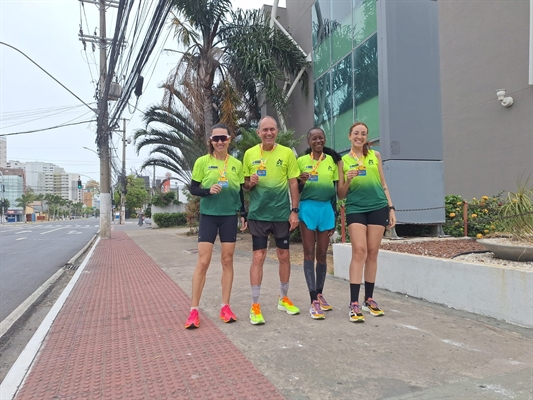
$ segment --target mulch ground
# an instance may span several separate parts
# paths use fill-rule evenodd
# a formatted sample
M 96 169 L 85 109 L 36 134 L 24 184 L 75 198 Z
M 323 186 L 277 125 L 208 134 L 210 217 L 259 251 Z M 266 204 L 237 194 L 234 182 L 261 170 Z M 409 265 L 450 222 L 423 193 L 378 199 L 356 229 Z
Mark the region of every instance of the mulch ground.
M 461 253 L 479 251 L 486 251 L 485 247 L 477 243 L 475 239 L 438 239 L 434 240 L 429 240 L 410 242 L 401 241 L 397 243 L 388 241 L 381 244 L 381 249 L 418 255 L 430 256 L 444 258 L 452 258 Z

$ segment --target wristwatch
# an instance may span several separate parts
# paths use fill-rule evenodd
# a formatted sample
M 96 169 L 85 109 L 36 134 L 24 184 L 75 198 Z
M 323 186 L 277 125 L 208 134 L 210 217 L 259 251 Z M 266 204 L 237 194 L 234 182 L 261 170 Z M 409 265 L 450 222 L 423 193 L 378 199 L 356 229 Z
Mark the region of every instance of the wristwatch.
M 392 204 L 392 206 L 389 206 L 389 210 L 392 210 L 390 209 L 395 210 L 395 208 Z
M 299 208 L 293 208 L 292 207 L 291 212 L 299 213 Z

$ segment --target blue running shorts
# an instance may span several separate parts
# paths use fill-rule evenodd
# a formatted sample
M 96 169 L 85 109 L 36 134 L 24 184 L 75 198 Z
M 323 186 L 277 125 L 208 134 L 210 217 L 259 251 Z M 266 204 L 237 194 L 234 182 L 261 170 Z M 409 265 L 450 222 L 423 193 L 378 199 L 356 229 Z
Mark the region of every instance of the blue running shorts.
M 304 200 L 299 203 L 299 220 L 304 223 L 309 230 L 313 231 L 317 230 L 323 232 L 335 228 L 335 216 L 331 202 L 318 201 L 314 200 Z

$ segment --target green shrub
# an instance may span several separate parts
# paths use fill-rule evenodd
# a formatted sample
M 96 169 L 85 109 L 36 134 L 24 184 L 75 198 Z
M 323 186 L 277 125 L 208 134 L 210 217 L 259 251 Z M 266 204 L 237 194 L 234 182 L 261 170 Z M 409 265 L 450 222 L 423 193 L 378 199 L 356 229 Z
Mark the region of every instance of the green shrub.
M 187 218 L 185 213 L 178 212 L 176 213 L 157 213 L 153 215 L 153 220 L 159 227 L 163 228 L 179 226 L 183 226 L 187 225 Z
M 513 239 L 524 240 L 533 243 L 533 187 L 528 186 L 529 179 L 523 184 L 519 182 L 518 189 L 516 192 L 509 192 L 506 200 L 500 211 L 500 219 L 497 227 L 500 232 L 511 235 Z
M 494 233 L 498 228 L 499 213 L 502 206 L 502 202 L 500 198 L 501 193 L 493 197 L 483 196 L 479 200 L 475 198 L 468 202 L 467 215 L 467 236 L 481 238 L 487 235 Z M 444 233 L 455 237 L 460 237 L 464 236 L 464 230 L 463 207 L 464 201 L 462 197 L 458 195 L 450 195 L 445 197 L 446 222 L 443 226 Z

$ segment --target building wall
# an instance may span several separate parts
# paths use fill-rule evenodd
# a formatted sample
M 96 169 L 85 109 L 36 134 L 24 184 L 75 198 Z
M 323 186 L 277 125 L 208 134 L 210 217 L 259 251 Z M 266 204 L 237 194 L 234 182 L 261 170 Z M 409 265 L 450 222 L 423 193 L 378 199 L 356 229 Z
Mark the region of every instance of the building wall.
M 7 167 L 7 142 L 6 137 L 0 137 L 0 167 L 5 168 Z
M 25 184 L 25 177 L 24 170 L 19 168 L 17 169 L 4 168 L 0 168 L 3 175 L 3 182 L 5 189 L 3 194 L 4 198 L 8 199 L 10 203 L 10 208 L 16 208 L 16 199 L 21 197 L 24 192 Z
M 89 208 L 92 207 L 93 207 L 93 198 L 94 194 L 93 191 L 84 191 L 83 194 L 83 202 L 85 206 Z
M 290 107 L 287 122 L 288 127 L 294 130 L 297 136 L 304 136 L 297 149 L 300 152 L 308 147 L 307 143 L 305 139 L 307 132 L 314 126 L 313 105 L 314 92 L 312 74 L 312 68 L 307 69 L 309 91 L 307 97 L 302 93 L 300 83 L 294 90 L 290 98 Z M 311 16 L 314 0 L 290 0 L 290 12 L 287 12 L 286 18 L 287 22 L 286 28 L 305 53 L 308 54 L 312 52 Z
M 439 0 L 443 129 L 445 188 L 446 194 L 458 194 L 467 199 L 484 195 L 492 196 L 503 190 L 515 190 L 518 178 L 531 176 L 530 185 L 533 184 L 533 87 L 528 84 L 529 25 L 530 1 L 467 1 Z M 504 88 L 515 101 L 510 108 L 504 108 L 496 98 L 496 90 Z
M 35 194 L 44 193 L 42 194 L 51 193 L 57 192 L 46 185 L 51 181 L 46 179 L 46 174 L 58 174 L 65 173 L 65 169 L 52 163 L 40 162 L 27 162 L 25 163 L 18 163 L 26 170 L 26 185 L 33 190 Z M 16 162 L 11 161 L 14 165 Z
M 438 0 L 438 13 L 442 124 L 442 155 L 445 194 L 458 194 L 467 199 L 484 195 L 494 195 L 504 190 L 515 190 L 517 181 L 531 176 L 529 184 L 533 183 L 533 87 L 528 84 L 528 57 L 529 49 L 530 1 L 486 1 L 480 2 L 445 0 Z M 292 33 L 304 49 L 309 45 L 309 18 L 314 18 L 314 0 L 291 0 L 287 5 L 287 20 Z M 313 107 L 295 98 L 288 124 L 292 126 L 303 126 L 307 124 L 309 110 Z M 504 88 L 515 101 L 509 109 L 502 106 L 496 97 L 496 90 Z M 335 130 L 337 122 L 324 126 L 330 141 L 336 143 L 335 148 L 341 149 Z M 336 20 L 335 25 L 344 23 L 335 19 L 327 5 L 328 0 L 317 0 L 328 20 Z M 317 60 L 316 43 L 312 75 L 315 79 L 324 72 Z M 335 2 L 333 9 L 337 9 L 351 2 Z M 312 90 L 311 98 L 317 98 L 316 85 Z M 360 115 L 356 110 L 351 120 L 360 119 Z M 333 95 L 327 92 L 324 102 L 331 101 L 327 96 Z M 371 137 L 376 130 L 371 126 Z M 382 127 L 376 126 L 379 133 Z

